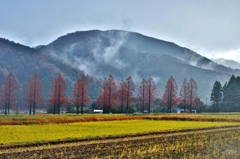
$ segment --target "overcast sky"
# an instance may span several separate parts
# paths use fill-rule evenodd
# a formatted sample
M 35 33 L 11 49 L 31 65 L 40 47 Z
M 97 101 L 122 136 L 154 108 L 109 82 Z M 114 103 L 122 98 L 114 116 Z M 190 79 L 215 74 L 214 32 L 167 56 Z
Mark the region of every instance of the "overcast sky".
M 53 41 L 58 37 L 71 32 L 96 29 L 103 30 L 118 29 L 138 32 L 142 34 L 164 40 L 173 42 L 181 46 L 187 47 L 195 51 L 204 56 L 211 58 L 223 58 L 236 60 L 240 62 L 240 0 L 146 0 L 56 0 L 0 0 L 0 37 L 2 37 L 28 46 L 45 45 Z

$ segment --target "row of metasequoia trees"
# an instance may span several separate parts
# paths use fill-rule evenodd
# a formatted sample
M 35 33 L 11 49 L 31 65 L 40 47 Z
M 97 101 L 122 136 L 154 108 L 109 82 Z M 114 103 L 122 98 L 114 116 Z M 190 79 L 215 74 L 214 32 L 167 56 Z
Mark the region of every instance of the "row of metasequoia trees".
M 48 102 L 49 105 L 53 106 L 53 111 L 54 115 L 56 113 L 60 114 L 60 110 L 62 106 L 66 105 L 68 101 L 68 99 L 66 95 L 67 86 L 65 81 L 61 74 L 59 74 L 59 76 L 54 80 L 52 88 Z M 79 114 L 79 108 L 81 108 L 81 114 L 83 114 L 83 107 L 87 104 L 89 103 L 90 99 L 88 95 L 88 92 L 90 88 L 90 85 L 86 77 L 86 76 L 83 75 L 80 79 L 79 78 L 75 84 L 74 89 L 72 96 L 72 98 L 70 101 L 75 107 L 76 105 L 76 113 Z
M 109 112 L 111 107 L 120 105 L 121 113 L 123 113 L 123 107 L 126 106 L 126 113 L 128 113 L 129 105 L 133 100 L 133 98 L 135 87 L 131 77 L 127 77 L 126 81 L 122 80 L 118 88 L 116 82 L 111 74 L 108 79 L 104 78 L 102 89 L 100 91 L 100 95 L 97 101 L 99 105 L 103 106 L 103 112 Z M 180 103 L 184 106 L 184 112 L 187 112 L 187 107 L 189 112 L 192 112 L 192 107 L 197 105 L 200 100 L 197 96 L 197 84 L 192 77 L 188 83 L 185 78 L 180 92 L 180 97 L 177 96 L 177 90 L 178 88 L 175 79 L 172 77 L 170 77 L 166 84 L 165 90 L 162 99 L 162 104 L 168 107 L 168 112 L 171 113 L 172 111 L 172 107 Z M 150 113 L 150 110 L 153 105 L 157 95 L 156 92 L 156 86 L 152 77 L 149 77 L 148 80 L 143 79 L 138 90 L 137 97 L 138 103 L 141 108 L 141 112 L 146 112 Z
M 10 109 L 16 110 L 17 109 L 16 104 L 16 92 L 18 89 L 17 85 L 17 81 L 13 74 L 11 72 L 6 78 L 6 79 L 1 89 L 0 94 L 0 103 L 4 108 L 4 115 L 9 114 Z M 53 107 L 53 113 L 60 113 L 60 108 L 65 105 L 66 105 L 68 101 L 65 91 L 66 93 L 67 86 L 65 81 L 61 74 L 60 73 L 56 79 L 55 77 L 52 87 L 51 91 L 49 95 L 48 104 L 49 105 Z M 29 114 L 35 114 L 36 112 L 36 107 L 44 103 L 44 101 L 41 94 L 42 90 L 42 85 L 39 77 L 36 73 L 34 75 L 29 81 L 25 96 L 25 101 L 27 102 L 25 103 L 29 105 Z M 70 102 L 77 107 L 76 112 L 78 115 L 79 111 L 80 106 L 81 108 L 81 113 L 83 113 L 83 106 L 89 103 L 90 99 L 88 95 L 88 90 L 89 92 L 90 85 L 86 77 L 86 76 L 83 75 L 80 79 L 78 79 L 75 85 L 71 100 L 70 101 Z
M 103 106 L 103 112 L 110 112 L 110 109 L 115 106 L 120 105 L 120 112 L 123 113 L 123 108 L 125 105 L 126 109 L 126 113 L 128 113 L 129 109 L 129 105 L 133 102 L 134 96 L 135 86 L 133 81 L 131 77 L 128 77 L 124 82 L 123 78 L 118 87 L 112 75 L 110 74 L 108 79 L 104 78 L 102 89 L 100 91 L 100 95 L 98 98 L 97 103 L 102 106 Z M 140 86 L 137 96 L 138 99 L 142 109 L 142 113 L 146 108 L 150 113 L 150 109 L 155 99 L 156 93 L 156 86 L 153 80 L 150 76 L 148 80 L 143 79 Z
M 162 104 L 167 106 L 168 108 L 168 112 L 171 113 L 172 109 L 172 107 L 178 104 L 178 103 L 182 103 L 180 104 L 184 106 L 183 107 L 184 112 L 190 112 L 191 114 L 193 106 L 196 107 L 200 101 L 200 100 L 197 96 L 197 84 L 192 77 L 189 81 L 188 83 L 185 77 L 180 92 L 179 97 L 177 97 L 177 90 L 178 88 L 175 79 L 171 76 L 168 80 L 166 85 L 164 93 L 162 99 Z
M 239 112 L 240 110 L 240 78 L 239 76 L 235 77 L 233 74 L 229 81 L 225 83 L 223 87 L 222 86 L 220 82 L 218 81 L 215 82 L 213 87 L 210 99 L 213 102 L 212 107 L 212 111 L 217 112 L 221 111 L 228 112 Z
M 156 86 L 152 77 L 149 77 L 147 80 L 143 79 L 139 87 L 137 95 L 137 101 L 133 101 L 134 97 L 135 90 L 135 86 L 133 81 L 131 77 L 129 77 L 125 80 L 122 80 L 118 87 L 112 75 L 110 74 L 108 79 L 104 77 L 102 88 L 100 91 L 100 94 L 96 102 L 103 107 L 103 112 L 105 113 L 110 112 L 112 107 L 120 106 L 120 111 L 122 114 L 125 107 L 127 113 L 129 112 L 129 108 L 130 104 L 134 102 L 141 107 L 141 112 L 146 112 L 150 113 L 151 109 L 153 106 L 157 96 L 156 91 Z M 81 107 L 81 114 L 83 114 L 83 107 L 89 103 L 90 99 L 88 95 L 90 85 L 85 75 L 78 79 L 76 83 L 73 91 L 72 98 L 69 100 L 66 95 L 67 85 L 64 79 L 60 73 L 54 80 L 51 91 L 50 90 L 49 98 L 47 102 L 49 106 L 51 106 L 54 114 L 60 113 L 61 107 L 66 106 L 68 102 L 69 102 L 76 107 L 76 113 L 78 114 Z M 183 104 L 184 110 L 185 113 L 188 107 L 190 112 L 191 112 L 193 105 L 197 105 L 195 103 L 199 101 L 199 98 L 197 98 L 197 85 L 195 81 L 191 78 L 189 82 L 185 79 L 182 85 L 179 98 L 177 95 L 177 91 L 178 87 L 174 78 L 170 77 L 166 84 L 165 90 L 162 99 L 162 104 L 168 107 L 168 112 L 171 113 L 172 111 L 172 107 L 177 105 L 179 103 Z M 11 72 L 7 77 L 1 89 L 0 94 L 0 104 L 4 107 L 4 111 L 5 115 L 9 113 L 10 108 L 16 109 L 16 91 L 18 90 L 17 83 L 16 79 Z M 39 76 L 36 73 L 29 81 L 28 86 L 26 90 L 25 97 L 26 104 L 29 105 L 29 114 L 36 114 L 36 107 L 44 103 L 44 101 L 41 94 L 42 90 L 42 85 Z

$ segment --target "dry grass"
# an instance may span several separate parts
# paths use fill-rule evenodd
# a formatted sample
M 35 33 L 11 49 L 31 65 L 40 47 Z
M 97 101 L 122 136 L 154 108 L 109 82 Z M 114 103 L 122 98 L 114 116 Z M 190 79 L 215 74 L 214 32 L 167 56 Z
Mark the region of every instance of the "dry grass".
M 73 139 L 74 138 L 93 137 L 100 136 L 104 136 L 126 134 L 133 134 L 145 132 L 150 132 L 168 130 L 174 130 L 189 129 L 211 127 L 216 126 L 220 126 L 239 125 L 239 123 L 219 122 L 211 122 L 189 121 L 175 121 L 153 120 L 127 120 L 123 121 L 108 121 L 90 122 L 86 122 L 63 124 L 27 125 L 6 125 L 0 126 L 1 131 L 0 132 L 0 138 L 1 144 L 5 144 L 27 142 L 35 142 L 51 140 L 59 140 L 69 138 Z

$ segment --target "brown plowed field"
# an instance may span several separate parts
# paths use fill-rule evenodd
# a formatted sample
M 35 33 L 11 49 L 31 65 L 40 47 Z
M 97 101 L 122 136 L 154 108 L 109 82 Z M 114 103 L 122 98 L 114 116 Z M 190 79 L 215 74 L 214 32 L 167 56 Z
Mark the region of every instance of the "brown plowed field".
M 218 159 L 224 158 L 235 159 L 240 158 L 240 127 L 236 127 L 214 128 L 186 132 L 170 132 L 167 134 L 159 133 L 152 133 L 136 136 L 124 136 L 120 137 L 118 136 L 95 140 L 96 139 L 66 143 L 61 143 L 53 145 L 49 144 L 38 146 L 11 148 L 2 148 L 0 151 L 0 158 L 20 158 L 18 159 L 27 158 L 85 158 L 138 158 L 195 158 L 214 158 Z

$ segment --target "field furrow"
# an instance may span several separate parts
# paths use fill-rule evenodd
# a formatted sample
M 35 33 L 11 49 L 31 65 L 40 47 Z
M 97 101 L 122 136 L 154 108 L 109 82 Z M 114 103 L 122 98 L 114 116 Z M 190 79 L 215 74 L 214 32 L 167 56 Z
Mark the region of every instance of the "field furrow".
M 142 136 L 129 137 L 112 139 L 86 141 L 55 145 L 48 145 L 36 147 L 14 149 L 4 150 L 1 151 L 0 158 L 234 158 L 240 158 L 240 127 L 230 127 L 228 128 L 218 128 L 206 130 L 199 130 L 187 132 L 178 132 L 166 134 L 153 134 Z

